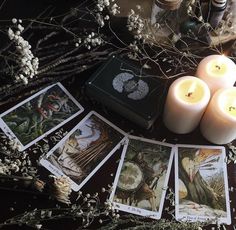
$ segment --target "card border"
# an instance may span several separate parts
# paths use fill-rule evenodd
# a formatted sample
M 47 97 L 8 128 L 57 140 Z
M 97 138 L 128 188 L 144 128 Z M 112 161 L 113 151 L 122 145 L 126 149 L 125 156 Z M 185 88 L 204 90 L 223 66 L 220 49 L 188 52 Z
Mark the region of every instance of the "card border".
M 199 221 L 198 219 L 205 221 L 215 221 L 217 218 L 217 222 L 211 222 L 214 224 L 225 224 L 230 225 L 232 221 L 231 218 L 230 202 L 229 193 L 228 181 L 227 168 L 226 161 L 225 163 L 226 157 L 226 151 L 224 146 L 201 145 L 181 144 L 176 144 L 174 150 L 175 148 L 175 214 L 176 220 L 181 221 L 185 221 L 185 220 L 182 219 L 186 217 L 185 216 L 179 214 L 179 187 L 178 178 L 179 180 L 178 160 L 178 147 L 194 148 L 198 149 L 201 148 L 218 149 L 222 149 L 222 155 L 224 164 L 223 165 L 223 169 L 225 185 L 225 189 L 226 209 L 226 217 L 224 218 L 209 217 L 201 216 L 187 215 L 187 217 L 189 217 L 186 221 L 188 221 L 194 222 Z M 193 220 L 189 219 L 192 218 Z
M 111 193 L 109 199 L 114 205 L 115 209 L 116 209 L 130 213 L 135 214 L 142 216 L 148 217 L 154 219 L 160 219 L 162 214 L 167 189 L 163 189 L 160 202 L 159 209 L 158 211 L 154 211 L 146 210 L 142 208 L 135 207 L 123 204 L 113 201 L 118 182 L 118 181 L 123 164 L 129 144 L 130 140 L 134 139 L 135 140 L 139 140 L 141 141 L 159 145 L 166 146 L 171 148 L 169 160 L 166 174 L 164 183 L 163 188 L 167 188 L 168 186 L 169 179 L 173 161 L 174 155 L 174 145 L 172 144 L 167 143 L 136 136 L 130 135 L 128 135 L 126 141 L 125 145 L 122 152 L 121 158 L 113 184 L 113 188 Z
M 0 127 L 7 136 L 12 140 L 17 141 L 18 144 L 19 142 L 19 151 L 23 151 L 42 139 L 46 136 L 62 126 L 80 114 L 84 111 L 84 109 L 80 103 L 76 100 L 60 82 L 51 85 L 43 89 L 24 100 L 1 114 L 0 115 Z M 78 108 L 79 110 L 74 114 L 69 117 L 65 120 L 43 134 L 30 142 L 24 146 L 21 142 L 10 128 L 4 121 L 2 118 L 3 117 L 14 110 L 18 108 L 27 102 L 30 101 L 41 94 L 47 91 L 56 85 L 69 97 L 69 99 L 73 101 Z
M 56 176 L 58 177 L 63 176 L 67 176 L 71 184 L 71 188 L 76 192 L 80 190 L 88 181 L 98 170 L 121 146 L 123 142 L 127 136 L 127 133 L 126 133 L 115 125 L 102 116 L 96 112 L 94 111 L 90 111 L 73 129 L 64 136 L 62 140 L 53 147 L 46 155 L 46 156 L 40 159 L 39 163 L 47 169 Z M 116 145 L 106 156 L 80 183 L 80 184 L 75 183 L 72 179 L 65 174 L 59 169 L 49 162 L 47 159 L 55 150 L 63 144 L 65 140 L 81 126 L 88 118 L 92 116 L 93 114 L 106 123 L 111 127 L 120 133 L 124 136 Z

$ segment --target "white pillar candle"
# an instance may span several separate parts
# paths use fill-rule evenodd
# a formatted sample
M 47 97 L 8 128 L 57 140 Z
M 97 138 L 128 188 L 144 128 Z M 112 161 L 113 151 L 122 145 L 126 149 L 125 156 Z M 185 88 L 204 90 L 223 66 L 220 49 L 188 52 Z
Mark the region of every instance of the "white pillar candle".
M 200 126 L 201 131 L 203 136 L 208 140 L 213 143 L 218 144 L 224 144 L 228 143 L 232 141 L 236 138 L 236 87 L 230 87 L 230 88 L 218 90 L 213 96 L 210 102 L 202 119 Z
M 210 99 L 210 91 L 206 83 L 200 79 L 192 76 L 186 76 L 178 79 L 173 82 L 169 89 L 166 101 L 163 115 L 163 119 L 164 123 L 168 129 L 175 133 L 182 134 L 188 133 L 192 131 L 197 127 L 208 103 Z
M 221 88 L 225 88 L 233 86 L 236 80 L 236 66 L 234 62 L 230 59 L 227 57 L 223 55 L 210 55 L 203 59 L 199 64 L 197 68 L 196 76 L 200 78 L 205 81 L 208 85 L 210 89 L 212 95 L 213 95 L 215 91 Z

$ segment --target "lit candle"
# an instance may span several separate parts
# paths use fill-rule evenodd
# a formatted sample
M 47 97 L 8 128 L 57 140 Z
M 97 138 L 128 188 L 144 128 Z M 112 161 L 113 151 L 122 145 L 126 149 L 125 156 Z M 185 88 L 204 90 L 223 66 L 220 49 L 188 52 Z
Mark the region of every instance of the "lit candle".
M 200 78 L 205 81 L 208 85 L 211 91 L 212 96 L 213 95 L 215 91 L 221 88 L 225 88 L 233 86 L 236 80 L 236 66 L 234 62 L 230 59 L 223 55 L 210 55 L 203 59 L 199 64 L 197 69 L 196 76 Z
M 228 143 L 232 141 L 236 138 L 236 87 L 230 87 L 230 88 L 218 90 L 213 96 L 202 119 L 200 127 L 203 136 L 208 140 L 213 143 L 218 144 L 224 144 Z
M 186 76 L 178 79 L 173 82 L 169 89 L 166 101 L 163 115 L 163 119 L 164 123 L 169 130 L 176 133 L 183 134 L 188 133 L 194 130 L 197 126 L 201 118 L 210 99 L 210 91 L 206 83 L 200 79 L 192 76 Z

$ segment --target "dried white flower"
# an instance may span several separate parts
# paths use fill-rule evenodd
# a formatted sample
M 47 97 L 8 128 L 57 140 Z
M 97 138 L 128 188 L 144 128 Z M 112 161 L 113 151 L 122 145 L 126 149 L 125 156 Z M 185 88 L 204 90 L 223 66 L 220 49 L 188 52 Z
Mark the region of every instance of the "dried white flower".
M 101 14 L 99 13 L 97 13 L 96 16 L 97 23 L 98 23 L 100 27 L 103 27 L 105 25 L 104 20 Z
M 58 201 L 66 204 L 70 204 L 71 203 L 69 199 L 69 197 L 72 191 L 71 189 L 71 185 L 69 180 L 68 177 L 63 176 L 59 178 L 54 177 L 56 176 L 50 175 L 51 178 L 53 178 L 53 188 L 52 186 L 53 191 L 52 191 L 54 196 Z
M 116 4 L 113 4 L 110 11 L 112 15 L 116 15 L 120 13 L 119 9 L 121 8 L 115 3 Z
M 20 23 L 23 21 L 19 20 L 19 25 L 18 23 L 17 28 L 14 32 L 10 27 L 8 30 L 8 38 L 14 42 L 16 46 L 16 50 L 17 50 L 19 54 L 18 56 L 18 60 L 17 60 L 20 66 L 19 74 L 15 76 L 16 81 L 22 80 L 24 84 L 28 84 L 28 78 L 33 78 L 37 73 L 38 68 L 39 66 L 39 62 L 38 58 L 34 56 L 30 49 L 31 49 L 31 46 L 28 41 L 25 40 L 21 35 L 22 31 L 23 33 L 24 28 Z M 12 21 L 15 25 L 17 23 L 17 19 L 12 19 Z
M 104 4 L 105 6 L 109 6 L 110 4 L 109 0 L 104 0 Z
M 129 31 L 136 31 L 136 32 L 138 35 L 142 33 L 144 29 L 145 25 L 144 19 L 141 18 L 140 15 L 136 14 L 134 10 L 132 8 L 128 16 L 127 25 Z M 142 38 L 141 35 L 140 38 Z
M 202 15 L 198 17 L 198 19 L 200 22 L 204 22 Z
M 85 38 L 84 43 L 84 44 L 86 48 L 91 49 L 93 47 L 95 47 L 100 45 L 104 42 L 103 41 L 99 34 L 92 32 L 87 36 L 89 37 Z
M 35 225 L 36 229 L 41 229 L 42 228 L 42 224 L 37 224 Z
M 10 170 L 9 171 L 9 167 L 4 164 L 0 163 L 0 174 L 5 174 L 3 175 L 9 174 Z
M 16 24 L 17 23 L 17 19 L 15 18 L 13 18 L 12 21 L 13 24 Z
M 106 15 L 104 18 L 104 20 L 109 20 L 110 19 L 109 15 Z
M 13 40 L 15 35 L 12 29 L 10 27 L 8 30 L 8 36 L 10 40 Z

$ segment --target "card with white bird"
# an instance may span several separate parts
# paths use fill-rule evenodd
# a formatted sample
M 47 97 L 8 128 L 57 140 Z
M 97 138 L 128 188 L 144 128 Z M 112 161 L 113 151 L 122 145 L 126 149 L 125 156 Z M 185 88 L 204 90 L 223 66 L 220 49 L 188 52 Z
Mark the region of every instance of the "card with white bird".
M 226 159 L 225 152 L 225 148 L 221 146 L 207 146 L 185 145 L 177 145 L 175 149 L 175 187 L 176 209 L 176 219 L 186 221 L 204 221 L 229 224 L 231 223 L 230 206 L 228 187 L 227 171 L 225 159 Z

